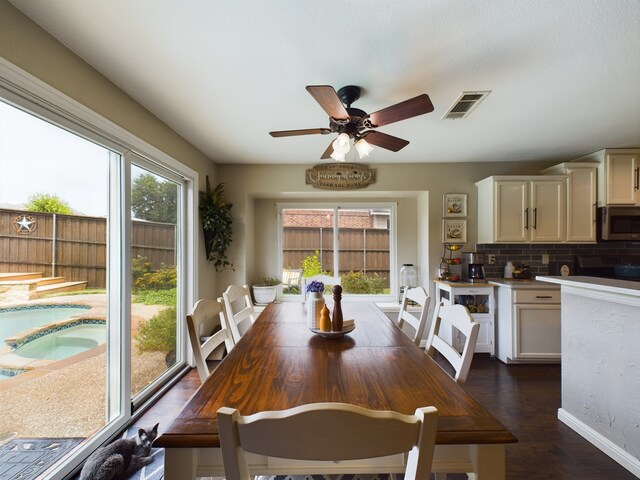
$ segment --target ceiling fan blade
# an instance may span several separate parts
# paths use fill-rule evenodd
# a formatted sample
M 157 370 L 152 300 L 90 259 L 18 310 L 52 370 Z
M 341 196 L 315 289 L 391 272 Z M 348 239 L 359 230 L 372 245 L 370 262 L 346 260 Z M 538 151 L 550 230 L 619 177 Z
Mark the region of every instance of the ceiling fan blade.
M 273 137 L 279 137 L 296 136 L 303 135 L 322 134 L 326 134 L 331 133 L 331 129 L 325 128 L 316 128 L 312 129 L 302 129 L 296 130 L 276 131 L 268 132 Z
M 319 85 L 317 86 L 307 86 L 306 89 L 320 105 L 330 117 L 337 119 L 348 119 L 349 116 L 345 108 L 333 87 L 328 85 Z
M 323 159 L 327 159 L 331 158 L 331 154 L 333 153 L 333 141 L 332 141 L 324 152 L 320 158 Z
M 410 143 L 409 141 L 377 131 L 369 131 L 364 137 L 368 143 L 391 151 L 396 152 L 400 150 Z
M 421 95 L 380 110 L 369 115 L 369 119 L 373 126 L 381 126 L 424 114 L 432 112 L 434 107 L 427 93 Z

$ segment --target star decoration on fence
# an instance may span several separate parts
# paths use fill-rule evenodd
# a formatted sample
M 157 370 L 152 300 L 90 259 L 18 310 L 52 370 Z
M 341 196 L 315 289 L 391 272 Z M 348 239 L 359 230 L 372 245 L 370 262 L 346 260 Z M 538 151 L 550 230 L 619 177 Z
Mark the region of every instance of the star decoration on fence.
M 32 233 L 36 230 L 37 226 L 36 220 L 33 216 L 29 215 L 22 215 L 14 218 L 13 226 L 17 233 L 24 235 L 28 235 Z

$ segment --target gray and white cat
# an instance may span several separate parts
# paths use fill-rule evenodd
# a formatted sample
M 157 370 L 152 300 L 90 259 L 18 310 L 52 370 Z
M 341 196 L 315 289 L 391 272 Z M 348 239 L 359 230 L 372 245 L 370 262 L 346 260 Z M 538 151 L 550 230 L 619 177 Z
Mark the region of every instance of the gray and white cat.
M 125 479 L 133 472 L 152 462 L 151 446 L 157 435 L 158 423 L 151 429 L 139 429 L 137 436 L 126 439 L 120 439 L 95 451 L 87 460 L 80 474 L 80 480 L 120 480 Z

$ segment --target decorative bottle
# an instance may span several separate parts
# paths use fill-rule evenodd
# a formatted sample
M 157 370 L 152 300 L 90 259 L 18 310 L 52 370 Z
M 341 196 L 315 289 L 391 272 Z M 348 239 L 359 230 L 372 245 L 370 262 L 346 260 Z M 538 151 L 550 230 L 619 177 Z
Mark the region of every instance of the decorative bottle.
M 306 306 L 307 320 L 307 324 L 308 328 L 314 329 L 318 329 L 319 325 L 320 313 L 325 303 L 322 292 L 308 292 L 307 295 Z
M 333 331 L 337 332 L 341 332 L 343 329 L 343 316 L 341 307 L 342 291 L 342 287 L 339 285 L 335 285 L 332 290 L 333 294 L 334 305 L 332 321 L 332 327 Z
M 403 264 L 400 270 L 400 302 L 401 304 L 405 289 L 415 287 L 417 286 L 417 273 L 416 269 L 413 264 Z
M 504 278 L 508 279 L 513 278 L 513 273 L 515 268 L 512 262 L 513 261 L 507 261 L 507 262 L 504 268 Z

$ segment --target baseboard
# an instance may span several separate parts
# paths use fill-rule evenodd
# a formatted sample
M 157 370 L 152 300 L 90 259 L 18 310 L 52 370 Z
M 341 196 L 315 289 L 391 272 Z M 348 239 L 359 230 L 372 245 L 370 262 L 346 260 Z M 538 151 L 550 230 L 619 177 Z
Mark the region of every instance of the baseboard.
M 624 450 L 619 446 L 563 409 L 561 407 L 558 411 L 558 419 L 579 434 L 584 438 L 633 474 L 640 478 L 640 460 Z

